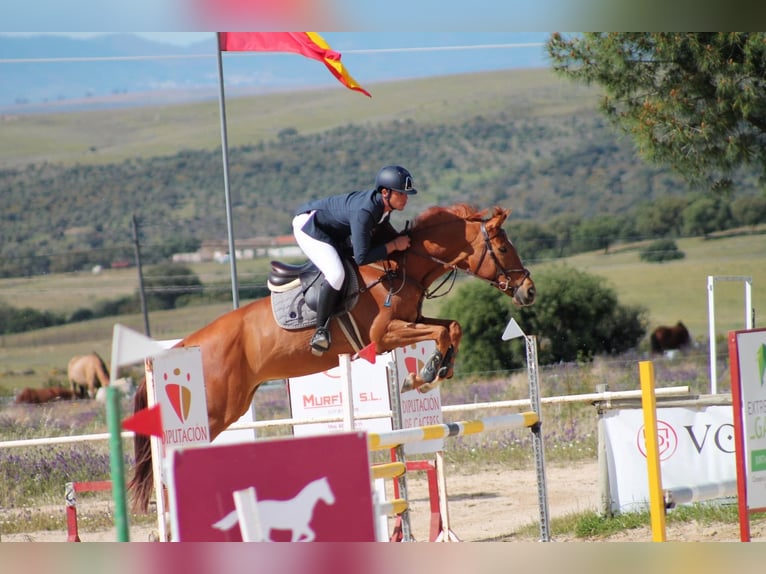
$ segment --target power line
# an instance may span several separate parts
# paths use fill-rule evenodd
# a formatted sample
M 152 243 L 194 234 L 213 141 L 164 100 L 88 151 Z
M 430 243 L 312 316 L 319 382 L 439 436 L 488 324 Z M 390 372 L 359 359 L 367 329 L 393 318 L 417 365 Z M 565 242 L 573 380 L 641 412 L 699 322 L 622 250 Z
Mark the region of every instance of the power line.
M 45 63 L 107 62 L 114 61 L 141 61 L 162 60 L 215 58 L 216 54 L 176 54 L 172 55 L 122 56 L 90 57 L 33 58 L 6 58 L 0 59 L 0 64 Z M 344 50 L 343 54 L 373 54 L 396 53 L 427 52 L 508 49 L 539 47 L 545 46 L 544 42 L 532 42 L 528 43 L 514 43 L 423 47 Z M 234 52 L 226 55 L 230 56 L 259 56 L 274 55 L 274 53 L 266 52 Z

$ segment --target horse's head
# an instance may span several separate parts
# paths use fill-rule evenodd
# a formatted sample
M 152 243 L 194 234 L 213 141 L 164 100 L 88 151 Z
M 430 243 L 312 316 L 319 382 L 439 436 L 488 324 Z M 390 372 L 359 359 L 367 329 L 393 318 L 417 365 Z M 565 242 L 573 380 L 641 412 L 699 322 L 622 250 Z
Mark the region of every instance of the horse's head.
M 448 269 L 459 270 L 482 279 L 513 298 L 514 303 L 519 306 L 531 305 L 535 301 L 536 290 L 529 271 L 524 266 L 513 244 L 509 239 L 502 227 L 511 211 L 495 207 L 487 217 L 487 210 L 479 211 L 465 204 L 458 204 L 449 208 L 433 207 L 423 213 L 416 222 L 412 230 L 413 249 L 417 254 L 420 250 L 414 242 L 420 243 L 430 259 Z
M 495 207 L 490 217 L 480 219 L 480 232 L 471 244 L 474 248 L 474 253 L 469 259 L 470 264 L 475 266 L 475 274 L 486 279 L 497 288 L 503 292 L 513 297 L 514 303 L 519 306 L 531 305 L 535 301 L 536 289 L 529 271 L 523 264 L 513 244 L 502 227 L 511 210 Z M 475 259 L 478 252 L 478 262 L 470 261 Z M 481 246 L 477 247 L 480 242 Z

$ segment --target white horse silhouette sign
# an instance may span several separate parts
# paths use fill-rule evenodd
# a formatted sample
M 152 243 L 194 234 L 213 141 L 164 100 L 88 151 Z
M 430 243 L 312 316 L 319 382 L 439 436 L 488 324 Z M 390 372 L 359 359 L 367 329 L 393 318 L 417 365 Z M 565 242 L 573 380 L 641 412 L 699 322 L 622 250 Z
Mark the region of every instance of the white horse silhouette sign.
M 272 541 L 270 535 L 272 530 L 282 530 L 291 532 L 291 542 L 309 542 L 315 540 L 316 534 L 311 525 L 315 509 L 319 501 L 332 506 L 336 501 L 327 478 L 323 477 L 307 484 L 294 498 L 283 500 L 264 500 L 257 502 L 258 520 L 264 536 L 264 541 Z M 225 531 L 239 525 L 238 512 L 234 510 L 212 525 L 214 528 Z
M 238 541 L 242 539 L 233 493 L 252 487 L 257 493 L 257 516 L 264 540 L 301 542 L 320 541 L 375 541 L 375 523 L 366 433 L 352 432 L 311 437 L 291 438 L 250 443 L 179 449 L 172 452 L 169 468 L 168 485 L 170 500 L 172 539 L 179 541 Z

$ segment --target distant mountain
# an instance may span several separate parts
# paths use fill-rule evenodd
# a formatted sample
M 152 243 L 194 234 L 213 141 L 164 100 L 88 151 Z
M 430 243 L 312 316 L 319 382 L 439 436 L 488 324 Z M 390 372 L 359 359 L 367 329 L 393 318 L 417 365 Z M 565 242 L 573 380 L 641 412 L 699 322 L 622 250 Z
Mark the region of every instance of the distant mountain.
M 131 34 L 116 34 L 86 39 L 74 39 L 58 36 L 0 37 L 0 93 L 0 113 L 31 113 L 36 111 L 86 109 L 98 107 L 140 105 L 150 93 L 155 101 L 159 93 L 168 103 L 217 97 L 218 85 L 215 38 L 187 46 L 178 46 L 150 41 Z M 385 33 L 328 33 L 323 36 L 333 48 L 343 54 L 343 61 L 356 80 L 364 86 L 375 82 L 494 70 L 548 67 L 542 46 L 521 46 L 510 48 L 474 48 L 514 44 L 538 44 L 547 41 L 548 33 Z M 322 65 L 294 54 L 228 53 L 223 56 L 226 93 L 316 88 L 336 82 Z M 398 49 L 448 48 L 454 49 L 399 51 L 388 51 Z

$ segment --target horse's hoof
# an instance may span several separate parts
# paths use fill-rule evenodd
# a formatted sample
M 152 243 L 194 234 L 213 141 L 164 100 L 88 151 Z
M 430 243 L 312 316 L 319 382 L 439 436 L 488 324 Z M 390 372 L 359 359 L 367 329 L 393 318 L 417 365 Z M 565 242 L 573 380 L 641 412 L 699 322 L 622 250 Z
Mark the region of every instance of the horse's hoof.
M 421 369 L 420 374 L 421 379 L 427 383 L 431 383 L 437 376 L 437 371 L 442 363 L 443 359 L 441 353 L 436 349 L 434 352 Z
M 401 394 L 415 389 L 415 377 L 414 373 L 408 373 L 401 387 Z
M 418 393 L 424 394 L 429 392 L 437 388 L 441 383 L 443 379 L 439 378 L 434 381 L 429 383 L 425 383 L 416 389 Z
M 446 378 L 450 367 L 447 365 L 442 365 L 444 366 L 440 367 L 437 373 L 437 378 L 440 379 Z

